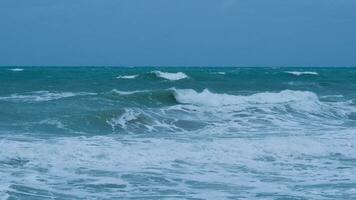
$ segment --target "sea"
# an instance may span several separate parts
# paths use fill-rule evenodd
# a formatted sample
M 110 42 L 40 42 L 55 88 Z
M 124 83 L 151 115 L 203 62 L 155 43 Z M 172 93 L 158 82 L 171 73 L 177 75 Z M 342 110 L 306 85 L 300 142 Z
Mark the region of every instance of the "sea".
M 209 67 L 0 67 L 0 199 L 16 200 L 69 199 L 188 199 L 192 200 L 205 199 L 217 200 L 230 199 L 270 199 L 287 200 L 356 199 L 356 67 L 327 67 L 323 68 L 309 67 Z

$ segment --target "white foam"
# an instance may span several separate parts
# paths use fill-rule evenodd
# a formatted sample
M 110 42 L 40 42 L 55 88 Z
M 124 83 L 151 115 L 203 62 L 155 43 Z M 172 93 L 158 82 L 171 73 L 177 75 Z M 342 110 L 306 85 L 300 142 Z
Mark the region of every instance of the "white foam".
M 284 73 L 292 74 L 297 76 L 306 75 L 318 75 L 318 73 L 317 72 L 307 71 L 299 72 L 301 71 L 287 71 Z
M 115 77 L 118 79 L 134 79 L 140 75 L 123 75 L 121 76 Z
M 153 72 L 157 77 L 166 79 L 172 81 L 173 81 L 184 79 L 189 77 L 184 73 L 182 72 L 173 73 L 157 71 L 153 71 Z
M 59 99 L 72 97 L 77 96 L 96 95 L 96 93 L 80 92 L 76 93 L 70 92 L 58 92 L 40 91 L 36 91 L 34 92 L 23 94 L 13 94 L 9 96 L 4 96 L 0 97 L 0 100 L 16 101 L 21 102 L 38 102 L 55 100 Z
M 197 92 L 191 89 L 173 89 L 176 101 L 181 104 L 170 107 L 167 112 L 180 113 L 180 119 L 197 120 L 207 123 L 210 131 L 223 134 L 246 133 L 266 134 L 275 130 L 299 130 L 295 133 L 304 133 L 302 131 L 336 129 L 344 123 L 349 120 L 349 116 L 356 112 L 356 108 L 352 106 L 352 102 L 330 102 L 320 101 L 318 97 L 315 93 L 308 91 L 301 91 L 285 90 L 278 92 L 267 92 L 257 93 L 249 96 L 225 94 L 213 93 L 206 89 L 201 92 Z
M 129 95 L 139 93 L 150 92 L 150 90 L 142 90 L 126 91 L 121 91 L 116 89 L 112 89 L 114 90 L 111 90 L 111 92 L 121 95 Z
M 24 69 L 20 68 L 14 68 L 12 69 L 8 69 L 11 71 L 17 72 L 24 71 Z
M 71 198 L 84 197 L 111 199 L 117 197 L 117 190 L 112 191 L 108 188 L 93 192 L 92 188 L 86 185 L 112 184 L 125 186 L 119 190 L 121 195 L 127 197 L 156 197 L 162 195 L 162 190 L 178 192 L 182 193 L 180 199 L 190 198 L 193 193 L 195 198 L 223 199 L 236 195 L 236 190 L 242 196 L 252 200 L 258 194 L 265 194 L 272 191 L 281 195 L 307 196 L 312 199 L 320 199 L 327 187 L 313 187 L 311 192 L 306 195 L 304 190 L 295 190 L 295 186 L 307 186 L 321 184 L 351 183 L 355 169 L 350 166 L 356 157 L 354 131 L 348 134 L 349 138 L 340 138 L 339 134 L 325 138 L 315 136 L 287 137 L 241 138 L 225 138 L 180 140 L 157 138 L 146 138 L 116 139 L 112 137 L 70 137 L 31 141 L 25 140 L 15 141 L 7 139 L 1 140 L 0 161 L 18 159 L 29 161 L 21 167 L 2 166 L 0 172 L 2 182 L 33 187 L 58 195 L 64 194 L 71 195 Z M 337 187 L 331 189 L 352 195 L 350 188 L 341 188 Z M 348 162 L 343 162 L 331 155 L 339 155 Z M 11 187 L 5 186 L 0 188 L 8 192 Z M 208 198 L 207 193 L 214 195 Z M 22 174 L 16 177 L 12 174 Z M 17 191 L 13 186 L 12 190 Z
M 4 199 L 5 200 L 9 199 L 10 195 L 6 192 L 11 190 L 10 187 L 11 184 L 9 183 L 5 184 L 5 183 L 0 182 L 0 199 Z M 1 173 L 0 171 L 0 175 L 1 177 L 5 177 L 6 174 L 5 173 Z
M 119 125 L 121 128 L 126 129 L 127 125 L 130 121 L 136 120 L 140 113 L 138 113 L 130 109 L 125 109 L 125 111 L 121 116 L 112 118 L 106 121 L 112 128 L 113 131 L 115 131 L 117 126 Z
M 277 93 L 267 92 L 258 93 L 248 96 L 241 96 L 237 95 L 223 94 L 213 93 L 206 89 L 199 93 L 194 90 L 190 89 L 174 89 L 174 96 L 179 103 L 210 106 L 215 106 L 234 105 L 250 103 L 261 104 L 276 104 L 285 102 L 296 101 L 311 101 L 318 102 L 318 98 L 316 94 L 306 91 L 299 91 L 285 90 Z
M 319 97 L 324 99 L 325 98 L 342 98 L 345 96 L 341 95 L 323 95 L 325 96 L 323 96 Z

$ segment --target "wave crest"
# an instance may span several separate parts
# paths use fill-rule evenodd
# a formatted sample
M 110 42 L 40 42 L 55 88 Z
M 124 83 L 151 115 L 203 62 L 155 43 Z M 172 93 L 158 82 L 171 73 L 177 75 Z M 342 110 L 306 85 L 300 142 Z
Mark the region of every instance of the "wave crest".
M 152 92 L 149 90 L 142 90 L 126 91 L 121 91 L 116 89 L 112 89 L 114 90 L 111 90 L 111 92 L 116 94 L 123 95 L 130 95 L 139 93 Z
M 317 95 L 311 92 L 307 91 L 299 91 L 285 90 L 277 93 L 267 92 L 258 93 L 248 96 L 244 96 L 225 94 L 221 94 L 213 93 L 206 89 L 199 93 L 194 90 L 190 89 L 174 89 L 174 96 L 178 103 L 190 104 L 209 106 L 214 106 L 235 105 L 248 103 L 261 104 L 272 104 L 288 102 L 293 101 L 312 101 L 316 102 L 319 101 Z
M 115 78 L 120 79 L 134 79 L 140 75 L 137 74 L 135 75 L 126 75 L 118 76 Z
M 284 72 L 286 73 L 298 76 L 305 75 L 318 75 L 318 73 L 317 72 L 307 71 L 299 72 L 301 71 L 288 71 Z
M 77 96 L 97 95 L 95 94 L 97 93 L 80 92 L 76 93 L 72 92 L 58 92 L 41 91 L 37 91 L 33 92 L 24 94 L 13 94 L 9 96 L 4 96 L 0 97 L 0 100 L 10 101 L 21 102 L 39 102 L 55 100 L 59 99 L 72 97 Z
M 153 71 L 152 73 L 153 73 L 157 76 L 155 77 L 166 79 L 171 81 L 175 81 L 187 78 L 189 77 L 184 73 L 182 72 L 173 73 L 157 71 Z
M 12 68 L 14 69 L 9 69 L 10 71 L 17 72 L 24 71 L 24 69 L 20 68 Z
M 126 129 L 127 125 L 130 121 L 137 120 L 139 113 L 135 113 L 133 110 L 125 109 L 124 113 L 119 117 L 111 118 L 105 122 L 111 126 L 113 131 L 115 132 L 116 126 L 118 126 L 118 124 L 121 128 Z

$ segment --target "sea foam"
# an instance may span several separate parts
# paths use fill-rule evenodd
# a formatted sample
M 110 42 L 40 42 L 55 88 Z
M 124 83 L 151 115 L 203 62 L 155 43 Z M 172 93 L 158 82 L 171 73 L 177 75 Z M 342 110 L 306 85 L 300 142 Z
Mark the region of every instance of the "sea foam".
M 335 136 L 330 138 L 306 137 L 277 137 L 273 136 L 262 138 L 223 138 L 191 140 L 183 141 L 171 139 L 155 138 L 137 138 L 129 140 L 120 140 L 110 137 L 69 137 L 46 140 L 40 140 L 28 141 L 24 140 L 16 141 L 5 139 L 0 141 L 2 148 L 6 151 L 0 151 L 0 160 L 3 164 L 10 160 L 16 160 L 28 162 L 24 164 L 5 165 L 0 172 L 2 180 L 19 187 L 0 187 L 10 194 L 15 196 L 23 188 L 30 188 L 29 193 L 24 193 L 32 198 L 51 194 L 65 198 L 67 194 L 74 198 L 85 197 L 110 199 L 118 197 L 118 189 L 123 193 L 119 195 L 133 197 L 151 196 L 155 197 L 163 195 L 155 188 L 163 188 L 167 191 L 182 192 L 179 198 L 189 198 L 193 193 L 196 198 L 211 199 L 230 197 L 239 192 L 246 198 L 251 199 L 255 198 L 257 193 L 263 195 L 270 191 L 285 195 L 292 194 L 296 196 L 304 195 L 304 190 L 295 190 L 295 187 L 312 187 L 307 195 L 312 199 L 318 199 L 323 197 L 318 191 L 342 191 L 346 194 L 352 195 L 352 187 L 348 187 L 339 189 L 341 183 L 352 183 L 350 176 L 354 169 L 350 167 L 355 159 L 354 137 L 349 140 Z M 93 186 L 106 185 L 105 189 L 98 192 L 93 192 Z M 46 192 L 40 193 L 30 187 L 39 188 Z M 296 177 L 300 177 L 296 183 L 289 180 Z M 206 196 L 207 192 L 216 196 L 210 198 Z M 22 176 L 13 176 L 14 172 Z M 349 161 L 341 163 L 340 159 Z M 324 187 L 330 184 L 331 189 Z M 209 190 L 204 189 L 209 184 Z M 270 176 L 276 177 L 271 181 Z M 146 180 L 151 181 L 148 185 Z M 212 180 L 217 183 L 212 184 Z

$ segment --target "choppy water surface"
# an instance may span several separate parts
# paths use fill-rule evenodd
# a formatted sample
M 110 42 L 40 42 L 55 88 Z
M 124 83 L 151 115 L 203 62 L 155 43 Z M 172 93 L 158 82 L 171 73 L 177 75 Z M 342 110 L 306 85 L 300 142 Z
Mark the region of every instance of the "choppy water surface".
M 34 68 L 0 68 L 0 199 L 209 199 L 356 199 L 356 68 L 114 68 Z

